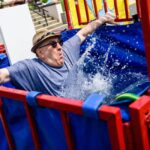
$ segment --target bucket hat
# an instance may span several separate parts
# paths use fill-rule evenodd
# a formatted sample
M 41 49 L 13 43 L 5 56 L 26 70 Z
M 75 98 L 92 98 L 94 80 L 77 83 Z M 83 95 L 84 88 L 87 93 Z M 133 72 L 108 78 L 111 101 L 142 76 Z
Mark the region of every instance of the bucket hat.
M 37 32 L 36 33 L 33 37 L 33 48 L 32 46 L 31 51 L 35 53 L 37 48 L 38 48 L 38 46 L 46 40 L 53 37 L 60 37 L 60 33 L 62 32 L 57 31 L 59 32 L 51 32 L 46 29 L 42 29 L 44 30 L 41 30 Z

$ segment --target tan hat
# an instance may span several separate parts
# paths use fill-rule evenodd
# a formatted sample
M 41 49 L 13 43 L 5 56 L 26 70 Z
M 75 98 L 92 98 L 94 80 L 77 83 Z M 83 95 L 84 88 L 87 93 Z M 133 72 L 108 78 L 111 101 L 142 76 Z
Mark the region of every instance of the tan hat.
M 47 39 L 50 38 L 55 37 L 59 37 L 60 36 L 60 32 L 50 32 L 46 29 L 45 29 L 38 31 L 33 37 L 33 46 L 31 50 L 31 51 L 35 53 L 37 48 L 38 48 L 39 45 Z

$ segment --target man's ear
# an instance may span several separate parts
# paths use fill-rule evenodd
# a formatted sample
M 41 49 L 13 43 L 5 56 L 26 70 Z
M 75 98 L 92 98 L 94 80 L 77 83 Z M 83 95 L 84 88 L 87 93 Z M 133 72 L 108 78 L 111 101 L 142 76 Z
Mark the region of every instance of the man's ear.
M 37 57 L 41 58 L 41 60 L 44 56 L 43 51 L 42 49 L 37 49 L 36 52 Z

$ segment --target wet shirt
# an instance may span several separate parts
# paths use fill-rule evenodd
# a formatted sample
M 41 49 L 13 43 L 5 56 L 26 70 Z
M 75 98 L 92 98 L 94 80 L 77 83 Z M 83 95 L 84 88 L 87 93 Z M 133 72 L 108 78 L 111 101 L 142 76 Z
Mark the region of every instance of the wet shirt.
M 63 44 L 63 49 L 64 57 L 65 61 L 63 66 L 59 68 L 49 66 L 37 58 L 31 59 L 27 59 L 19 62 L 7 68 L 10 74 L 11 80 L 15 87 L 21 89 L 29 91 L 37 91 L 44 92 L 42 93 L 58 96 L 56 95 L 61 95 L 61 88 L 64 82 L 67 78 L 68 74 L 76 63 L 79 58 L 81 40 L 80 39 L 77 35 L 75 35 Z

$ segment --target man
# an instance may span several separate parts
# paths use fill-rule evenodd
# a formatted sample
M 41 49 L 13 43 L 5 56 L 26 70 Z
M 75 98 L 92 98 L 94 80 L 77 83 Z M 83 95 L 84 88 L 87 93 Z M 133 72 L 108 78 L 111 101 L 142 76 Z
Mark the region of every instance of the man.
M 114 24 L 114 16 L 108 13 L 107 13 L 102 17 L 100 17 L 94 21 L 90 22 L 88 25 L 83 28 L 74 36 L 67 41 L 62 44 L 59 40 L 60 34 L 43 31 L 36 33 L 33 38 L 33 46 L 31 50 L 33 52 L 36 54 L 37 58 L 31 59 L 27 59 L 19 62 L 7 68 L 1 69 L 0 72 L 0 82 L 1 84 L 7 82 L 11 80 L 12 82 L 17 88 L 26 90 L 31 91 L 40 91 L 44 93 L 57 96 L 61 95 L 61 88 L 64 82 L 67 78 L 68 74 L 73 67 L 75 65 L 79 58 L 80 48 L 81 43 L 85 40 L 87 36 L 97 29 L 97 28 L 105 23 L 110 23 Z

